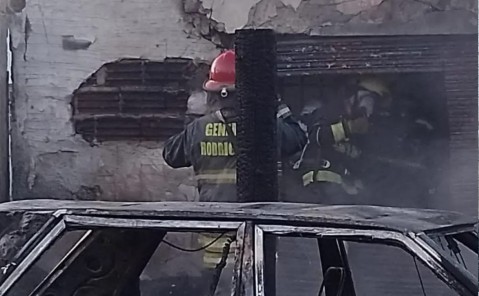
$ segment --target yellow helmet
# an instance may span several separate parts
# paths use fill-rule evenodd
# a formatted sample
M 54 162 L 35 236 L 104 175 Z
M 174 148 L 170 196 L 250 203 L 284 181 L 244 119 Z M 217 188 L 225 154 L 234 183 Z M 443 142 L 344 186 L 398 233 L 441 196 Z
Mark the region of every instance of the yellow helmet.
M 381 96 L 384 100 L 383 103 L 385 106 L 389 106 L 392 100 L 391 93 L 389 88 L 385 80 L 375 76 L 364 76 L 366 77 L 361 77 L 358 82 L 358 85 L 363 88 L 372 92 L 374 92 Z

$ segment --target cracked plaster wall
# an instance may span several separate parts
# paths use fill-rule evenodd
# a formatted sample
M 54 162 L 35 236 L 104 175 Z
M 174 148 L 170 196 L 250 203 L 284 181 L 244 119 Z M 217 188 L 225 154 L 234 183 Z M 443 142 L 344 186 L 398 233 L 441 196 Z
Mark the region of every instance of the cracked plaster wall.
M 267 27 L 283 33 L 305 33 L 323 35 L 355 35 L 412 34 L 448 34 L 477 33 L 477 1 L 473 0 L 250 0 L 240 1 L 218 0 L 187 0 L 196 3 L 204 10 L 210 13 L 212 19 L 223 24 L 226 31 L 230 33 L 240 27 Z
M 74 0 L 26 1 L 10 0 L 12 9 L 10 19 L 13 56 L 14 90 L 15 94 L 13 134 L 14 198 L 35 198 L 44 197 L 119 200 L 195 199 L 191 170 L 172 170 L 163 163 L 161 155 L 161 143 L 114 142 L 91 147 L 79 136 L 74 134 L 71 118 L 71 94 L 87 77 L 105 63 L 128 57 L 161 60 L 167 57 L 187 57 L 210 61 L 218 52 L 216 44 L 225 43 L 225 36 L 240 27 L 271 27 L 283 33 L 339 34 L 391 34 L 464 33 L 477 32 L 477 2 L 473 0 L 248 0 L 241 1 L 211 0 L 154 0 L 132 1 L 116 0 L 100 1 Z
M 91 147 L 79 135 L 75 135 L 71 119 L 71 94 L 83 81 L 105 63 L 127 57 L 162 60 L 166 57 L 183 57 L 210 60 L 217 54 L 216 47 L 212 42 L 185 32 L 182 4 L 176 0 L 126 1 L 120 0 L 100 1 L 74 0 L 28 1 L 22 12 L 10 16 L 12 39 L 15 99 L 14 103 L 13 142 L 14 198 L 36 198 L 40 197 L 121 200 L 193 199 L 195 195 L 190 170 L 172 170 L 163 163 L 161 155 L 161 143 L 114 142 Z M 65 39 L 84 46 L 88 42 L 87 50 L 65 46 Z

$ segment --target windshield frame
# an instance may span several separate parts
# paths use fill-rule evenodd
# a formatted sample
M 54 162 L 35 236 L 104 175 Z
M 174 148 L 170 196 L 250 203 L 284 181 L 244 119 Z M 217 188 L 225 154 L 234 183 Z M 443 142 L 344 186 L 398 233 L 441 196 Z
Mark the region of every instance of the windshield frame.
M 92 230 L 105 228 L 128 229 L 160 229 L 168 231 L 218 231 L 223 230 L 236 231 L 238 243 L 242 245 L 247 242 L 250 235 L 245 229 L 249 222 L 238 220 L 210 219 L 203 220 L 193 219 L 183 220 L 175 218 L 161 218 L 137 219 L 134 217 L 116 217 L 97 215 L 74 215 L 67 213 L 60 212 L 55 219 L 55 223 L 53 228 L 37 238 L 33 238 L 27 243 L 32 245 L 32 249 L 28 252 L 27 256 L 16 263 L 11 272 L 0 285 L 0 294 L 4 295 L 11 292 L 14 286 L 25 274 L 32 265 L 63 235 L 68 231 L 73 230 L 87 230 L 87 234 L 79 239 L 77 243 L 83 240 Z M 235 291 L 234 295 L 245 295 L 238 287 L 245 284 L 243 278 L 250 277 L 248 273 L 253 271 L 243 268 L 244 248 L 239 248 L 236 253 L 234 266 L 232 287 Z M 58 268 L 59 265 L 50 270 L 50 272 Z M 44 285 L 43 281 L 40 285 Z
M 476 285 L 478 281 L 478 278 L 462 265 L 458 263 L 456 259 L 446 252 L 431 236 L 441 236 L 445 238 L 448 236 L 468 233 L 475 236 L 477 241 L 477 233 L 475 230 L 475 225 L 467 225 L 469 226 L 456 227 L 439 230 L 428 231 L 418 234 L 409 234 L 419 244 L 433 257 L 438 261 L 443 263 L 456 279 L 471 290 L 477 289 Z M 473 248 L 470 250 L 477 254 L 478 250 Z

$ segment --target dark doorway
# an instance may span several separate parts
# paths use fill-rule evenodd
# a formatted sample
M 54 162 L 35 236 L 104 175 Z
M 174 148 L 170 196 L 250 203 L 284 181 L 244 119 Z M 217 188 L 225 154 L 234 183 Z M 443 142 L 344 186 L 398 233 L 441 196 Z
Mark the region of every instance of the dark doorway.
M 361 167 L 355 170 L 360 173 L 359 179 L 364 183 L 364 192 L 350 201 L 354 204 L 369 204 L 391 206 L 441 208 L 448 199 L 449 193 L 448 185 L 449 131 L 446 94 L 444 84 L 444 76 L 442 72 L 424 72 L 422 73 L 384 73 L 380 75 L 388 82 L 392 98 L 392 103 L 386 116 L 378 116 L 372 119 L 369 133 L 357 140 L 357 145 L 365 156 L 354 165 Z M 280 79 L 280 92 L 283 99 L 291 108 L 299 119 L 304 110 L 321 104 L 331 106 L 333 110 L 352 95 L 348 88 L 359 75 L 347 74 L 324 74 L 298 77 L 285 77 Z M 321 197 L 314 199 L 296 194 L 294 183 L 301 183 L 301 178 L 291 168 L 298 155 L 285 162 L 285 176 L 287 183 L 291 182 L 293 186 L 284 186 L 283 199 L 293 202 L 301 202 L 321 203 Z

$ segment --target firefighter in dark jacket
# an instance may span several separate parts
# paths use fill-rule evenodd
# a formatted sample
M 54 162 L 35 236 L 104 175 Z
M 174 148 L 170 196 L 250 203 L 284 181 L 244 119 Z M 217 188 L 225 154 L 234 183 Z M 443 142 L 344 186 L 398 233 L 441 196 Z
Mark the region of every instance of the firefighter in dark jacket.
M 182 132 L 170 138 L 165 144 L 163 156 L 167 164 L 174 168 L 188 167 L 192 166 L 198 183 L 199 200 L 205 202 L 236 202 L 236 152 L 234 147 L 236 132 L 237 100 L 235 92 L 235 53 L 231 49 L 219 55 L 212 64 L 208 80 L 204 83 L 203 88 L 208 94 L 207 100 L 209 113 L 190 122 Z M 279 134 L 281 151 L 283 156 L 289 156 L 301 150 L 306 142 L 306 135 L 297 122 L 292 117 L 289 108 L 281 104 L 277 113 L 277 125 Z M 203 261 L 206 268 L 212 270 L 217 270 L 223 256 L 226 244 L 230 249 L 229 255 L 234 254 L 234 243 L 229 246 L 231 239 L 225 236 L 217 240 L 218 234 L 204 234 L 199 237 L 200 246 L 205 246 L 215 242 L 205 250 Z M 228 255 L 229 263 L 232 258 Z
M 192 121 L 182 132 L 170 138 L 165 144 L 163 156 L 167 164 L 174 168 L 188 167 L 192 166 L 196 175 L 200 197 L 200 201 L 236 202 L 236 157 L 233 145 L 233 139 L 236 133 L 236 119 L 235 70 L 235 53 L 231 50 L 223 53 L 214 60 L 211 68 L 209 80 L 205 82 L 204 88 L 208 93 L 208 102 L 210 113 Z M 301 150 L 306 142 L 306 135 L 299 125 L 292 117 L 289 108 L 285 105 L 280 105 L 277 115 L 277 122 L 281 148 L 282 156 L 289 156 Z
M 293 167 L 301 176 L 303 197 L 305 202 L 332 204 L 351 204 L 361 202 L 354 198 L 363 190 L 363 183 L 359 177 L 361 173 L 354 164 L 361 156 L 361 150 L 354 138 L 360 137 L 368 132 L 371 115 L 383 109 L 387 109 L 391 101 L 390 93 L 385 83 L 377 77 L 362 77 L 353 87 L 352 95 L 345 100 L 339 100 L 340 104 L 329 103 L 323 104 L 316 103 L 305 108 L 301 120 L 306 126 L 308 137 L 308 142 Z

